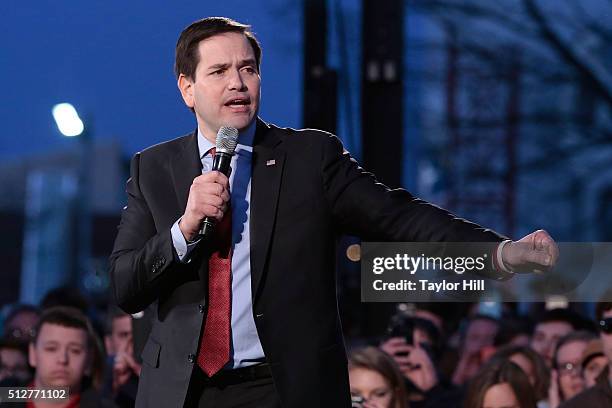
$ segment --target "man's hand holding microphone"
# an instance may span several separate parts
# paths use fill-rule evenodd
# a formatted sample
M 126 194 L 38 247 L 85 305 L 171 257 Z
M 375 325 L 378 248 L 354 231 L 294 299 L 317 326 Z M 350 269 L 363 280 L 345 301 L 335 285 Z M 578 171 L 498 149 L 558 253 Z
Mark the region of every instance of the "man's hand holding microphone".
M 179 223 L 179 227 L 183 235 L 188 242 L 192 242 L 203 236 L 212 235 L 215 223 L 220 222 L 229 207 L 230 199 L 229 179 L 231 158 L 234 153 L 237 144 L 238 130 L 230 127 L 221 127 L 217 133 L 216 144 L 216 150 L 211 171 L 198 176 L 194 179 L 190 188 L 188 200 L 184 214 Z

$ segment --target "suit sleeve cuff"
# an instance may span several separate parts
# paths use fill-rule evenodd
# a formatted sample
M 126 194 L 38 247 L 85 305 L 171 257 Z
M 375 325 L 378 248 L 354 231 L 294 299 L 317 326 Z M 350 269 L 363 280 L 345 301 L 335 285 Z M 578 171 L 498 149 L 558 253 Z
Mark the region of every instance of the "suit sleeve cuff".
M 182 217 L 175 222 L 171 228 L 171 232 L 173 244 L 176 253 L 180 262 L 185 263 L 189 263 L 190 261 L 189 255 L 199 242 L 199 239 L 193 242 L 187 242 L 181 231 L 179 227 L 179 223 Z
M 495 268 L 499 271 L 501 271 L 509 274 L 513 274 L 515 272 L 514 271 L 507 267 L 508 266 L 504 263 L 502 253 L 503 255 L 503 249 L 508 243 L 513 242 L 510 240 L 503 240 L 497 247 L 496 252 L 495 250 L 494 264 Z

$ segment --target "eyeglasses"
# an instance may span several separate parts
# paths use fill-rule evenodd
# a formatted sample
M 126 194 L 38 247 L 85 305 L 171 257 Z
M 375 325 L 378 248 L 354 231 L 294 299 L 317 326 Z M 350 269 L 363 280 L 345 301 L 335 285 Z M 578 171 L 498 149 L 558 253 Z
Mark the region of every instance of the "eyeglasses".
M 610 318 L 604 318 L 599 321 L 599 329 L 603 332 L 607 334 L 612 334 L 612 317 L 608 317 Z
M 564 363 L 559 365 L 558 370 L 560 376 L 574 374 L 579 375 L 581 372 L 581 368 L 579 364 L 568 363 Z

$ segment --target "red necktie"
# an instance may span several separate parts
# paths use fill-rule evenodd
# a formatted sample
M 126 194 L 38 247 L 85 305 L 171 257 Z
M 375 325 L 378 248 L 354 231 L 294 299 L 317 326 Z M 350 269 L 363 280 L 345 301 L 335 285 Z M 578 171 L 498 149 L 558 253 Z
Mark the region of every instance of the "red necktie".
M 216 224 L 214 244 L 216 248 L 209 260 L 208 307 L 204 330 L 200 343 L 199 351 L 197 360 L 198 364 L 207 376 L 210 377 L 219 371 L 229 360 L 230 346 L 231 294 L 231 208 L 228 208 L 220 223 Z M 212 147 L 211 151 L 214 158 L 216 149 Z

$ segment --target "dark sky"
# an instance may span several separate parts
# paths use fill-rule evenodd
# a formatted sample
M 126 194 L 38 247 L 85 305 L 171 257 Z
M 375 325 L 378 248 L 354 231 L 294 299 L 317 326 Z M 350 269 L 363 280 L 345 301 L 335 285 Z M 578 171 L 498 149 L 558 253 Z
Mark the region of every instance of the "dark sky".
M 26 2 L 13 0 L 3 0 L 0 4 L 0 88 L 3 94 L 0 109 L 0 162 L 13 161 L 25 155 L 58 150 L 73 145 L 74 141 L 62 137 L 55 126 L 51 113 L 52 105 L 61 102 L 71 102 L 82 117 L 89 118 L 93 126 L 94 140 L 118 140 L 126 154 L 130 154 L 152 144 L 178 136 L 195 129 L 195 119 L 180 98 L 172 70 L 175 44 L 182 29 L 194 20 L 207 16 L 224 15 L 252 25 L 263 47 L 261 117 L 279 125 L 295 127 L 301 123 L 301 37 L 301 10 L 298 2 L 289 0 L 247 1 L 234 0 L 208 1 L 115 0 L 100 2 L 71 0 Z

